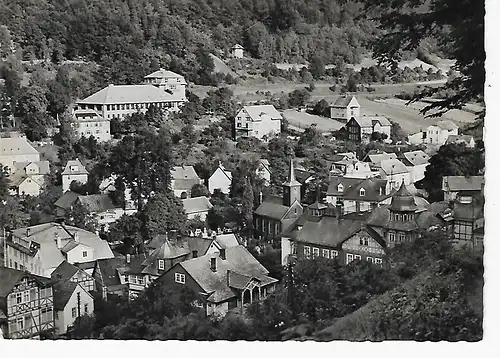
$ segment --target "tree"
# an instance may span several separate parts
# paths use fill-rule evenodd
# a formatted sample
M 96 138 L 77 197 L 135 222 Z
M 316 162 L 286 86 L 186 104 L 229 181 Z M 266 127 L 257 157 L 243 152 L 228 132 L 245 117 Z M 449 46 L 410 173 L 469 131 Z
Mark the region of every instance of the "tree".
M 430 158 L 428 167 L 426 167 L 425 176 L 422 182 L 423 188 L 428 192 L 430 202 L 443 200 L 442 183 L 443 176 L 470 176 L 479 175 L 485 165 L 484 152 L 477 148 L 469 148 L 462 144 L 447 144 L 440 147 L 437 153 Z
M 9 194 L 10 184 L 9 176 L 7 172 L 8 168 L 3 166 L 4 165 L 0 164 L 0 201 L 2 201 L 6 199 Z
M 142 222 L 138 216 L 139 215 L 124 215 L 114 222 L 110 224 L 108 229 L 107 240 L 111 242 L 122 242 L 123 246 L 123 251 L 129 253 L 133 252 L 137 253 L 142 250 Z
M 310 92 L 304 89 L 299 89 L 301 90 L 295 90 L 291 92 L 288 96 L 288 105 L 292 107 L 302 107 L 306 105 L 306 104 L 309 100 L 311 96 Z
M 357 92 L 358 88 L 358 84 L 356 80 L 353 76 L 350 76 L 348 79 L 345 87 L 345 91 L 350 92 Z
M 93 216 L 90 212 L 87 206 L 83 204 L 77 200 L 70 208 L 70 209 L 65 212 L 64 219 L 67 224 L 92 232 L 95 232 L 98 228 L 97 220 Z
M 179 198 L 175 197 L 172 191 L 163 191 L 165 192 L 158 193 L 151 197 L 147 203 L 142 214 L 147 238 L 151 238 L 155 236 L 169 231 L 170 230 L 177 230 L 183 232 L 185 232 L 187 228 L 187 219 L 182 202 Z
M 313 78 L 317 80 L 324 76 L 325 72 L 325 66 L 323 61 L 320 56 L 315 55 L 311 58 L 309 66 L 309 72 L 312 74 Z
M 446 88 L 451 90 L 443 100 L 434 102 L 423 109 L 424 114 L 433 109 L 438 109 L 433 115 L 438 116 L 450 109 L 460 108 L 467 103 L 478 100 L 482 101 L 484 90 L 485 73 L 484 66 L 485 61 L 484 38 L 484 20 L 485 10 L 484 3 L 471 0 L 437 0 L 430 3 L 425 0 L 415 0 L 408 6 L 401 6 L 401 2 L 397 0 L 384 0 L 376 2 L 365 0 L 365 5 L 368 12 L 374 11 L 379 14 L 379 27 L 384 30 L 384 34 L 374 41 L 375 55 L 382 63 L 393 65 L 400 59 L 405 51 L 414 51 L 419 47 L 423 39 L 430 38 L 437 38 L 441 47 L 446 50 L 449 57 L 457 60 L 452 69 L 460 73 L 457 77 L 446 83 Z M 426 89 L 414 99 L 427 97 L 435 93 L 440 89 Z M 484 110 L 479 113 L 480 118 L 484 116 Z
M 199 197 L 203 196 L 208 197 L 210 196 L 210 192 L 208 190 L 205 185 L 201 184 L 194 184 L 191 190 L 191 197 Z
M 390 138 L 393 142 L 394 143 L 402 142 L 406 142 L 407 138 L 407 135 L 405 131 L 403 131 L 399 123 L 393 121 L 389 121 L 391 122 L 391 134 Z
M 315 104 L 312 111 L 313 114 L 326 117 L 330 117 L 330 106 L 328 102 L 326 100 L 322 99 Z

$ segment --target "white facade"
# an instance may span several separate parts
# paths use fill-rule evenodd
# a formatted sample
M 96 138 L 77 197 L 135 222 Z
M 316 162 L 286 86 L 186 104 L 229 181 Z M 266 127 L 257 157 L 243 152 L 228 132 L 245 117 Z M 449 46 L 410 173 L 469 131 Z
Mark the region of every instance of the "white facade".
M 73 126 L 76 132 L 78 137 L 83 137 L 88 138 L 92 136 L 99 142 L 107 141 L 111 139 L 110 128 L 110 119 L 105 119 L 94 110 L 92 109 L 78 109 L 73 112 L 74 121 Z
M 348 97 L 346 98 L 341 96 L 337 100 L 330 108 L 330 118 L 341 121 L 345 123 L 346 122 L 353 117 L 358 119 L 361 115 L 360 110 L 360 106 L 355 96 Z
M 246 106 L 241 109 L 235 117 L 235 136 L 236 140 L 243 137 L 254 137 L 262 140 L 264 136 L 269 137 L 275 134 L 281 133 L 281 125 L 282 115 L 271 105 L 263 105 L 261 106 Z
M 389 139 L 391 136 L 391 125 L 382 125 L 381 123 L 377 122 L 376 121 L 373 127 L 373 132 L 377 132 L 386 134 Z
M 241 45 L 237 44 L 231 48 L 232 56 L 235 58 L 243 58 L 244 56 L 244 49 Z
M 426 163 L 424 164 L 412 166 L 409 167 L 410 173 L 410 179 L 412 183 L 414 183 L 423 179 L 424 179 L 425 175 L 426 168 L 429 164 L 430 163 Z
M 361 179 L 375 177 L 379 175 L 379 173 L 371 170 L 369 163 L 358 161 L 358 162 L 347 164 L 346 169 L 344 177 L 349 178 L 357 178 Z
M 450 135 L 458 135 L 458 127 L 452 122 L 448 120 L 444 120 L 430 126 L 422 131 L 409 136 L 408 139 L 411 144 L 427 144 L 440 146 L 445 144 L 447 140 Z
M 77 160 L 70 160 L 66 165 L 62 173 L 62 187 L 63 193 L 70 190 L 70 186 L 73 181 L 76 181 L 82 184 L 86 184 L 88 180 L 88 172 L 82 164 Z
M 7 167 L 8 172 L 15 172 L 15 163 L 24 162 L 36 162 L 40 161 L 40 153 L 29 143 L 25 137 L 15 133 L 11 133 L 9 138 L 0 137 L 0 163 L 3 167 Z
M 152 73 L 144 77 L 144 81 L 146 84 L 150 84 L 173 94 L 180 98 L 184 101 L 187 101 L 186 95 L 186 91 L 187 83 L 184 77 L 172 71 L 167 70 L 160 68 L 159 70 Z
M 218 189 L 225 194 L 229 194 L 232 178 L 232 173 L 227 171 L 220 163 L 218 167 L 213 173 L 208 180 L 208 188 L 210 193 L 213 194 L 216 189 Z
M 80 244 L 72 249 L 66 253 L 66 259 L 69 263 L 73 264 L 78 263 L 91 262 L 96 260 L 95 254 L 95 250 L 91 247 L 84 245 L 80 243 Z
M 78 316 L 78 292 L 80 295 L 80 315 L 92 315 L 94 311 L 94 300 L 92 296 L 78 283 L 71 296 L 63 309 L 55 312 L 55 325 L 57 334 L 61 335 L 66 333 L 68 327 L 73 325 Z

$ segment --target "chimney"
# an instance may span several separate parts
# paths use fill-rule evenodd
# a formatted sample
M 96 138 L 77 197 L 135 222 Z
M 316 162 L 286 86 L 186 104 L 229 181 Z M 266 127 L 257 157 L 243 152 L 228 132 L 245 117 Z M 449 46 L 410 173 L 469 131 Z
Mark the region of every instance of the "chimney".
M 192 253 L 192 258 L 197 258 L 198 256 L 198 251 L 197 250 L 193 250 Z
M 214 272 L 218 271 L 216 269 L 216 258 L 214 257 L 210 259 L 210 269 Z
M 339 204 L 337 204 L 336 207 L 336 212 L 337 220 L 340 222 L 342 214 L 342 206 Z
M 30 235 L 30 229 L 28 226 L 26 229 L 26 237 L 29 237 Z
M 126 263 L 129 264 L 130 264 L 131 256 L 131 255 L 127 253 L 126 256 Z
M 261 190 L 259 193 L 259 202 L 258 200 L 259 204 L 262 204 L 263 200 L 263 195 Z
M 57 248 L 60 249 L 58 250 L 62 249 L 62 245 L 61 238 L 60 238 L 58 233 L 56 231 L 55 235 Z
M 75 232 L 73 235 L 73 237 L 76 243 L 79 243 L 79 237 L 78 232 Z
M 222 260 L 226 260 L 226 249 L 222 248 L 220 250 L 220 257 Z

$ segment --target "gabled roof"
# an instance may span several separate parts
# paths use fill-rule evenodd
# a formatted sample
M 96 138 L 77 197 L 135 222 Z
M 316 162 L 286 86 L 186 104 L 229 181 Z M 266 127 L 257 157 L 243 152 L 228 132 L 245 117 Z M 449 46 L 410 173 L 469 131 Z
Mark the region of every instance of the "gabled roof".
M 77 159 L 73 160 L 69 160 L 66 165 L 62 173 L 62 175 L 66 175 L 89 174 L 88 172 L 81 162 Z M 71 171 L 71 166 L 77 166 L 77 170 L 75 171 Z
M 51 278 L 53 282 L 65 281 L 69 279 L 74 276 L 74 274 L 80 270 L 79 268 L 71 264 L 65 260 L 66 261 L 62 261 L 60 265 L 51 273 Z
M 11 137 L 7 138 L 3 137 L 0 137 L 0 156 L 21 155 L 25 155 L 40 154 L 28 141 L 25 137 Z
M 371 128 L 373 124 L 371 118 L 366 116 L 362 116 L 358 118 L 353 117 L 349 120 L 351 121 L 355 121 L 361 128 Z
M 252 106 L 244 106 L 243 109 L 250 117 L 254 121 L 260 121 L 263 117 L 267 117 L 274 120 L 282 119 L 281 115 L 276 109 L 273 105 L 254 105 Z
M 446 191 L 481 191 L 482 185 L 486 182 L 484 176 L 472 176 L 468 177 L 462 176 L 443 176 L 443 190 Z
M 37 165 L 39 169 L 39 175 L 45 175 L 49 173 L 50 172 L 49 165 L 49 161 L 36 161 L 34 162 L 16 162 L 14 163 L 14 167 L 16 171 L 21 170 L 25 170 L 28 165 L 33 164 Z
M 347 108 L 353 99 L 355 99 L 355 96 L 351 95 L 346 95 L 348 96 L 339 96 L 336 100 L 333 105 L 333 107 L 343 108 Z
M 172 78 L 183 79 L 185 78 L 181 75 L 169 70 L 163 69 L 165 68 L 160 68 L 160 69 L 152 73 L 145 76 L 144 78 Z
M 393 159 L 397 159 L 397 155 L 394 153 L 388 153 L 381 151 L 375 150 L 371 150 L 373 151 L 368 152 L 363 161 L 368 161 L 372 163 L 378 167 L 383 160 Z
M 93 194 L 91 195 L 79 195 L 78 200 L 82 204 L 87 207 L 88 210 L 92 213 L 99 213 L 104 212 L 108 210 L 112 210 L 118 207 L 114 204 L 109 196 L 105 194 Z
M 54 204 L 55 206 L 66 210 L 71 208 L 71 207 L 77 200 L 80 195 L 77 193 L 67 190 Z
M 254 213 L 256 215 L 268 217 L 277 220 L 281 220 L 285 215 L 289 209 L 289 207 L 284 205 L 268 201 L 263 201 L 257 208 Z
M 52 284 L 48 278 L 32 274 L 26 271 L 17 270 L 1 266 L 0 267 L 0 298 L 5 298 L 22 278 L 28 276 L 33 278 L 41 284 L 45 286 Z
M 301 183 L 296 180 L 295 176 L 295 172 L 292 159 L 290 159 L 290 162 L 288 174 L 287 181 L 282 184 L 284 186 L 290 186 L 288 187 L 297 186 L 301 186 Z
M 113 258 L 97 260 L 96 265 L 99 269 L 102 277 L 103 286 L 112 286 L 121 284 L 117 270 L 119 268 L 126 267 L 126 259 L 122 257 L 115 257 Z
M 182 101 L 183 99 L 179 94 L 173 93 L 175 94 L 169 93 L 161 89 L 149 84 L 133 85 L 113 85 L 111 84 L 81 101 L 77 102 L 79 104 L 115 104 L 138 103 L 149 103 Z
M 363 179 L 356 178 L 336 177 L 330 177 L 330 180 L 329 185 L 327 191 L 327 195 L 340 196 L 344 195 L 345 192 L 350 188 L 355 187 L 360 184 L 363 180 Z M 343 185 L 342 186 L 342 191 L 338 191 L 339 184 Z
M 371 116 L 367 118 L 370 118 L 373 126 L 378 122 L 379 122 L 381 126 L 392 126 L 391 122 L 384 116 L 374 115 L 376 116 Z
M 176 180 L 183 179 L 193 179 L 200 180 L 199 176 L 197 174 L 193 166 L 174 166 L 171 171 L 171 173 L 172 179 Z
M 389 160 L 384 160 L 380 162 L 380 166 L 382 171 L 387 175 L 392 175 L 404 173 L 408 173 L 409 171 L 408 169 L 400 160 L 396 159 L 387 159 Z
M 227 234 L 217 235 L 215 240 L 222 248 L 226 248 L 234 247 L 239 245 L 239 243 L 235 235 L 231 233 L 232 234 Z
M 191 214 L 206 212 L 212 208 L 213 208 L 213 206 L 208 198 L 204 196 L 199 197 L 183 199 L 182 200 L 184 210 L 188 215 Z
M 230 171 L 226 170 L 224 166 L 220 163 L 219 163 L 218 167 L 215 169 L 211 176 L 212 177 L 217 171 L 221 171 L 227 178 L 230 182 L 232 179 L 232 173 Z
M 383 179 L 375 178 L 365 178 L 367 179 L 362 179 L 358 182 L 354 182 L 350 185 L 346 187 L 341 195 L 344 200 L 357 200 L 379 202 L 387 198 L 390 194 L 386 192 L 387 184 L 387 180 Z M 364 195 L 361 195 L 361 189 L 365 190 L 364 191 Z
M 204 291 L 209 294 L 208 300 L 212 302 L 220 302 L 238 296 L 237 292 L 233 291 L 229 284 L 230 278 L 232 284 L 238 286 L 233 288 L 238 289 L 248 278 L 254 278 L 265 284 L 276 282 L 278 281 L 268 276 L 268 270 L 263 266 L 242 246 L 237 246 L 226 249 L 226 259 L 222 260 L 219 255 L 214 255 L 216 262 L 216 270 L 215 272 L 210 269 L 211 261 L 211 255 L 196 258 L 179 263 Z
M 458 129 L 458 126 L 456 124 L 449 120 L 443 120 L 436 123 L 436 126 L 442 129 L 449 130 L 453 130 Z
M 242 45 L 238 44 L 236 44 L 232 46 L 232 49 L 244 49 Z
M 402 157 L 405 159 L 408 164 L 412 166 L 423 165 L 428 163 L 430 158 L 429 157 L 426 153 L 421 150 L 417 150 L 415 151 L 414 151 L 402 153 Z
M 54 306 L 55 310 L 60 311 L 64 310 L 65 307 L 72 295 L 78 285 L 78 283 L 72 281 L 66 280 L 68 281 L 62 281 L 57 284 L 53 286 L 53 290 Z

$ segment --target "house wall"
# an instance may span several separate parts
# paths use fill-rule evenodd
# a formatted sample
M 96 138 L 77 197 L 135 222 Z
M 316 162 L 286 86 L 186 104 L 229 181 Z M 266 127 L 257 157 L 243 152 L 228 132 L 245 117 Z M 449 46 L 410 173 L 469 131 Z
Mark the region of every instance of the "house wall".
M 186 99 L 186 82 L 184 78 L 178 77 L 161 77 L 157 78 L 145 78 L 145 83 L 153 85 L 166 91 L 168 90 L 174 94 L 177 94 L 181 96 L 181 98 Z
M 28 177 L 19 185 L 18 190 L 18 195 L 26 195 L 35 196 L 35 197 L 39 196 L 41 190 L 41 186 L 34 180 L 30 177 Z
M 341 121 L 346 122 L 352 117 L 359 118 L 360 116 L 360 109 L 359 105 L 351 105 L 346 108 L 333 107 L 330 107 L 330 117 L 337 120 Z
M 79 263 L 90 262 L 95 261 L 95 250 L 91 247 L 90 247 L 83 245 L 79 245 L 67 253 L 67 261 L 72 264 L 75 263 Z M 86 253 L 86 256 L 84 256 L 84 253 Z
M 382 179 L 386 179 L 389 181 L 388 186 L 389 191 L 393 188 L 398 189 L 403 182 L 403 180 L 406 185 L 413 183 L 410 173 L 411 172 L 404 173 L 400 173 L 396 174 L 388 175 L 382 170 L 380 170 L 380 178 Z
M 62 175 L 62 185 L 63 193 L 69 190 L 71 182 L 76 181 L 77 181 L 83 184 L 86 184 L 88 180 L 88 174 L 73 174 L 69 175 Z
M 86 314 L 92 315 L 94 311 L 94 300 L 90 294 L 83 288 L 79 285 L 77 285 L 66 305 L 62 311 L 57 311 L 55 320 L 56 330 L 57 334 L 61 335 L 66 333 L 68 326 L 72 326 L 78 316 L 78 293 L 80 293 L 80 313 L 82 316 Z M 73 308 L 76 312 L 76 317 L 73 317 Z M 87 306 L 87 313 L 85 313 L 85 306 Z
M 386 134 L 388 138 L 390 138 L 391 132 L 391 126 L 383 126 L 378 123 L 376 123 L 373 128 L 373 131 L 376 132 L 382 133 Z
M 259 121 L 253 121 L 252 119 L 244 109 L 241 109 L 235 117 L 234 121 L 235 133 L 236 140 L 243 137 L 255 137 L 261 139 L 265 136 L 269 136 L 273 134 L 279 134 L 281 131 L 281 119 L 271 119 L 270 117 L 266 116 L 261 117 Z
M 449 131 L 432 125 L 427 128 L 426 132 L 427 134 L 425 140 L 424 138 L 424 143 L 427 144 L 432 144 L 441 145 L 445 144 L 447 139 L 449 135 L 458 135 L 458 129 L 451 130 Z
M 157 106 L 163 109 L 166 115 L 180 111 L 180 109 L 184 103 L 184 101 L 169 101 L 165 102 L 141 103 L 100 104 L 78 104 L 78 109 L 87 109 L 87 108 L 96 110 L 104 119 L 109 120 L 112 118 L 122 119 L 137 112 L 146 113 L 150 106 Z
M 366 259 L 366 257 L 377 257 L 379 258 L 384 256 L 385 252 L 382 246 L 375 240 L 364 230 L 362 230 L 347 240 L 342 244 L 342 250 L 346 253 L 350 253 L 354 254 L 361 255 L 362 259 Z M 369 240 L 367 245 L 360 243 L 360 240 L 365 240 Z
M 222 170 L 221 168 L 217 168 L 217 169 L 208 180 L 208 188 L 210 193 L 213 194 L 215 189 L 220 189 L 221 193 L 228 194 L 230 190 L 231 181 L 228 177 Z
M 262 164 L 259 164 L 259 166 L 256 172 L 257 175 L 264 180 L 264 185 L 266 186 L 270 186 L 271 174 Z
M 408 136 L 408 142 L 411 144 L 416 144 L 414 145 L 423 144 L 424 142 L 424 137 L 423 139 L 424 134 L 423 132 L 419 132 Z
M 411 182 L 413 183 L 422 180 L 425 176 L 425 172 L 426 168 L 429 164 L 430 163 L 427 163 L 425 164 L 414 166 L 409 167 L 411 176 Z
M 271 239 L 278 235 L 282 230 L 281 221 L 270 218 L 263 216 L 255 215 L 254 220 L 254 225 L 257 232 L 265 239 Z
M 243 55 L 243 49 L 234 49 L 232 50 L 233 56 L 233 57 L 237 58 L 241 58 L 245 57 Z
M 98 117 L 85 117 L 77 116 L 73 125 L 78 137 L 82 137 L 89 138 L 92 136 L 99 142 L 107 141 L 111 139 L 110 126 L 110 120 Z
M 173 291 L 179 291 L 186 287 L 198 293 L 204 293 L 204 291 L 198 284 L 187 272 L 181 265 L 176 265 L 171 268 L 158 278 L 158 281 L 162 283 L 164 287 Z M 185 284 L 182 284 L 175 282 L 175 273 L 185 274 Z M 207 260 L 211 260 L 208 257 Z
M 7 244 L 7 249 L 4 253 L 4 263 L 6 267 L 14 269 L 25 270 L 33 274 L 42 276 L 46 276 L 43 267 L 40 257 L 38 253 L 34 256 L 27 255 L 16 248 Z

